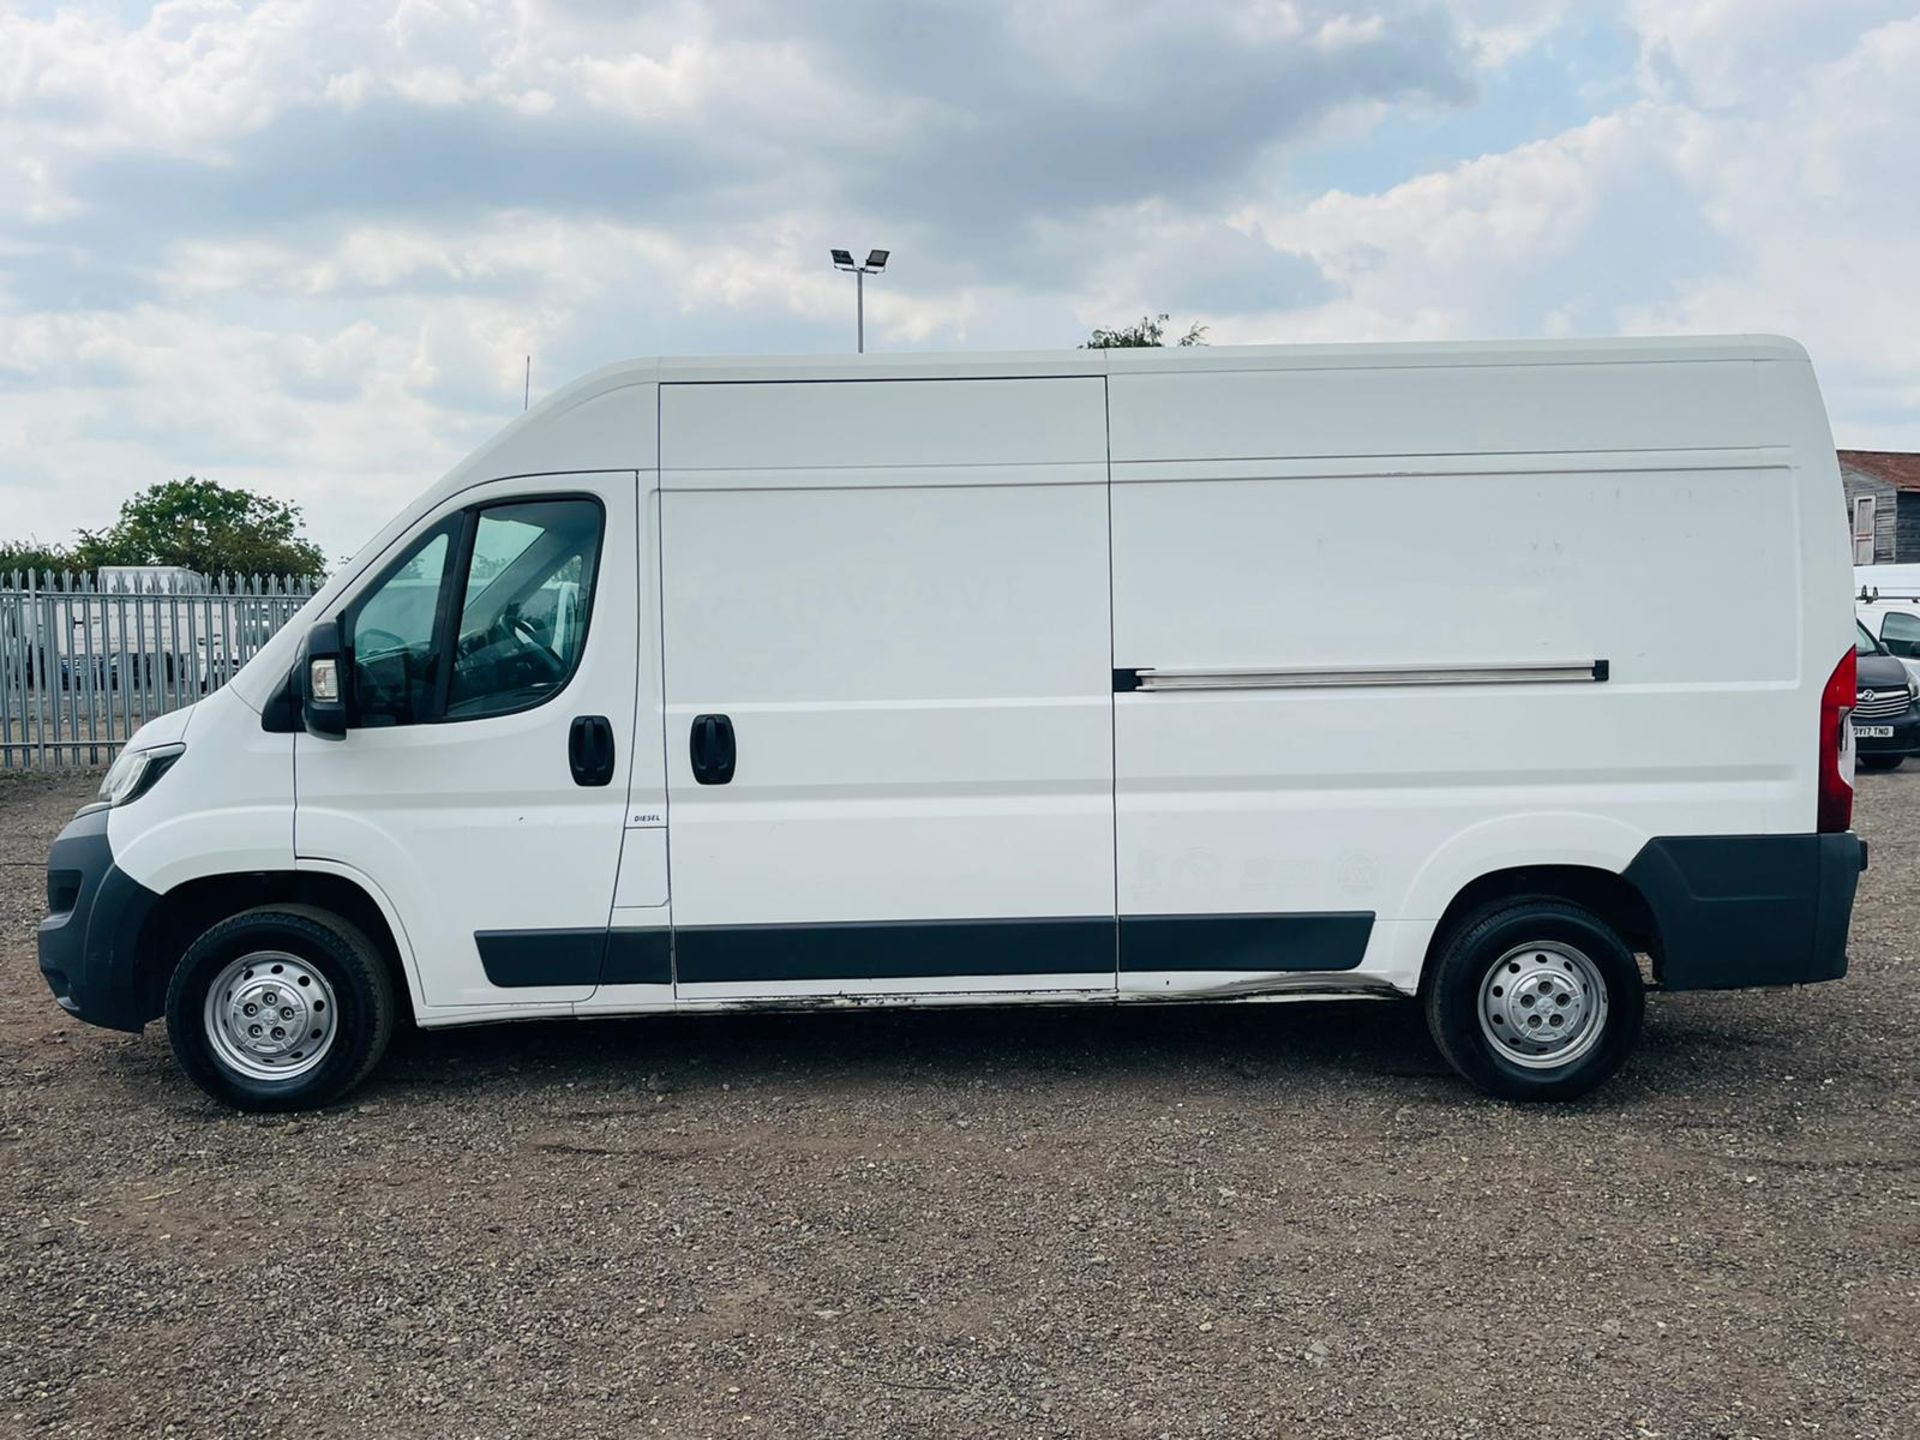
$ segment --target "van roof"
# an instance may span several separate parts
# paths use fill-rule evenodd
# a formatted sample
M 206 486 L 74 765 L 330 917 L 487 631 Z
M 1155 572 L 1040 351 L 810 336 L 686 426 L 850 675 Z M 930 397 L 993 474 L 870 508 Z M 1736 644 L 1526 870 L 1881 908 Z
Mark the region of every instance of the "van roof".
M 1600 339 L 1409 342 L 1298 345 L 1163 347 L 1011 352 L 946 351 L 846 355 L 746 356 L 689 356 L 637 359 L 606 366 L 555 393 L 647 382 L 690 383 L 760 380 L 830 380 L 872 378 L 989 378 L 1162 372 L 1180 370 L 1312 369 L 1586 363 L 1647 363 L 1714 360 L 1808 360 L 1804 348 L 1791 339 L 1770 334 Z

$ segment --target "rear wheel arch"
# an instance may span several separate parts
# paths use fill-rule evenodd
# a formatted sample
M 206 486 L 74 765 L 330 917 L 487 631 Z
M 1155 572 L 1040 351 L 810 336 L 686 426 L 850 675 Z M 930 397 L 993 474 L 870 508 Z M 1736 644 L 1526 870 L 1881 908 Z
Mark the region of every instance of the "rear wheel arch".
M 1592 866 L 1550 864 L 1510 867 L 1482 874 L 1464 886 L 1452 899 L 1431 934 L 1421 970 L 1420 989 L 1424 995 L 1431 985 L 1437 957 L 1460 929 L 1488 911 L 1528 898 L 1563 901 L 1587 910 L 1615 931 L 1632 951 L 1652 956 L 1657 974 L 1662 954 L 1657 917 L 1638 888 L 1622 874 Z
M 142 1021 L 157 1019 L 164 1013 L 168 985 L 177 966 L 196 940 L 214 926 L 234 916 L 265 905 L 299 905 L 336 915 L 368 938 L 385 965 L 403 1016 L 412 1010 L 407 999 L 412 993 L 400 944 L 381 904 L 369 891 L 348 877 L 319 871 L 257 871 L 210 875 L 186 882 L 165 893 L 146 917 L 136 946 L 135 983 Z

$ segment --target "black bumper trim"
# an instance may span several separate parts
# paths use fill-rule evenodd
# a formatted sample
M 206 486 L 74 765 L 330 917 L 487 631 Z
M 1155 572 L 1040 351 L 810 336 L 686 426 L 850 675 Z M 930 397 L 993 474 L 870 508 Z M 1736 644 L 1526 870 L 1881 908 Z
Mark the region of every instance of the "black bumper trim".
M 1856 835 L 1844 834 L 1661 837 L 1649 841 L 1622 874 L 1647 901 L 1660 937 L 1655 977 L 1666 989 L 1725 989 L 1814 983 L 1843 977 L 1847 968 L 1846 939 L 1858 877 L 1865 864 L 1864 845 Z
M 138 1033 L 159 1012 L 154 997 L 141 993 L 136 965 L 138 936 L 159 897 L 115 866 L 107 831 L 110 812 L 103 808 L 77 814 L 55 841 L 48 859 L 50 905 L 60 907 L 42 921 L 38 933 L 38 964 L 58 1003 L 78 1019 L 107 1028 Z

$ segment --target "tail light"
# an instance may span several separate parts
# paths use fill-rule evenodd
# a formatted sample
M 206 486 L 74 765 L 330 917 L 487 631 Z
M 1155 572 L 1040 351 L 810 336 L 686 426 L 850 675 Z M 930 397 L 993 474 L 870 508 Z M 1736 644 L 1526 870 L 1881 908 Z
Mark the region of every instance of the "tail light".
M 1853 756 L 1850 717 L 1857 689 L 1857 655 L 1851 644 L 1831 675 L 1823 691 L 1820 703 L 1817 828 L 1820 833 L 1839 833 L 1850 829 L 1853 800 Z

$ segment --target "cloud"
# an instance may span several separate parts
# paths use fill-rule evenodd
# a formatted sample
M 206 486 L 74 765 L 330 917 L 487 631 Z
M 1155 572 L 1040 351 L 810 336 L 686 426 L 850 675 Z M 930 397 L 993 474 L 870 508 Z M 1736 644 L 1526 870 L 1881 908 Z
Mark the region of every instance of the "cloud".
M 1672 148 L 1695 124 L 1689 115 L 1643 102 L 1558 135 L 1432 173 L 1371 196 L 1329 192 L 1300 207 L 1253 207 L 1248 219 L 1266 242 L 1312 259 L 1338 295 L 1294 317 L 1292 327 L 1318 338 L 1418 338 L 1608 332 L 1620 328 L 1621 306 L 1671 294 L 1684 280 L 1730 262 L 1730 247 L 1701 213 Z
M 1865 24 L 1809 42 L 1811 7 L 1786 5 L 1648 6 L 1641 58 L 1658 57 L 1662 74 L 1647 79 L 1639 96 L 1573 129 L 1454 164 L 1372 195 L 1331 191 L 1300 204 L 1250 205 L 1245 219 L 1269 243 L 1314 260 L 1337 294 L 1278 316 L 1231 317 L 1216 326 L 1216 338 L 1417 338 L 1584 333 L 1776 331 L 1800 337 L 1813 353 L 1842 443 L 1920 449 L 1920 286 L 1913 278 L 1910 237 L 1920 219 L 1920 194 L 1903 180 L 1920 126 L 1920 93 L 1907 81 L 1920 65 L 1920 17 Z M 1889 7 L 1852 6 L 1863 23 Z
M 1629 13 L 1641 40 L 1641 74 L 1650 92 L 1713 111 L 1750 104 L 1765 109 L 1774 97 L 1797 88 L 1809 68 L 1829 64 L 1847 54 L 1865 29 L 1912 14 L 1912 6 L 1899 0 L 1630 0 Z
M 1913 137 L 1920 134 L 1920 95 L 1910 81 L 1920 69 L 1920 16 L 1872 26 L 1836 57 L 1810 68 L 1781 104 L 1744 110 L 1703 124 L 1679 154 L 1701 208 L 1721 233 L 1741 240 L 1733 263 L 1693 279 L 1670 298 L 1638 307 L 1625 317 L 1636 327 L 1665 330 L 1770 328 L 1801 337 L 1816 359 L 1841 440 L 1878 447 L 1920 449 L 1920 286 L 1915 280 L 1912 237 L 1920 223 L 1920 195 L 1901 177 L 1913 169 Z

